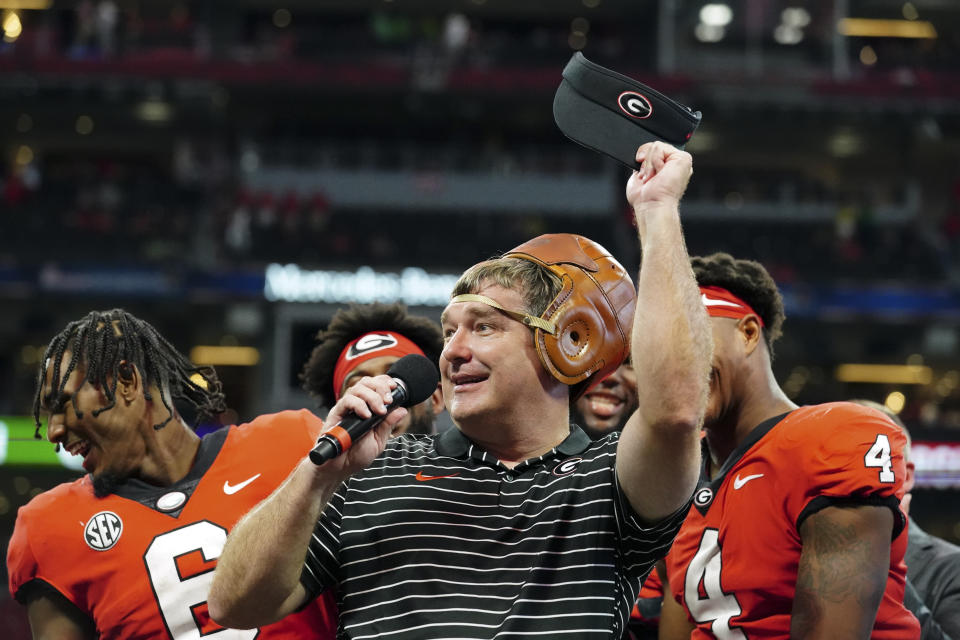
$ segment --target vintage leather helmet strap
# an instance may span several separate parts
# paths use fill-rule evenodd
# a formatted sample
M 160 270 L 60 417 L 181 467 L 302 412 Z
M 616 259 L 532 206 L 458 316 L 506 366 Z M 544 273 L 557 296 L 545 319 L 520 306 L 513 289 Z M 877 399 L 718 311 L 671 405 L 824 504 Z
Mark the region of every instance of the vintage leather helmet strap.
M 478 294 L 461 294 L 454 297 L 450 300 L 451 303 L 466 302 L 478 302 L 488 305 L 497 309 L 514 319 L 528 326 L 538 328 L 552 335 L 556 335 L 556 328 L 555 323 L 532 315 L 517 311 L 506 309 L 494 300 L 486 296 Z

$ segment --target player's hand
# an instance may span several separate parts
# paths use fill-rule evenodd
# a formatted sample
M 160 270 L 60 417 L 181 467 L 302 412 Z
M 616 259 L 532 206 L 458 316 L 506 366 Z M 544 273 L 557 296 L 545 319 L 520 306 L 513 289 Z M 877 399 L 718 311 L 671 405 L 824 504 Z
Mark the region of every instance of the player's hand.
M 664 142 L 657 141 L 642 145 L 637 151 L 636 160 L 642 165 L 638 171 L 634 171 L 627 183 L 626 194 L 628 201 L 636 212 L 659 205 L 677 206 L 693 173 L 691 155 Z
M 397 385 L 393 378 L 385 374 L 374 377 L 364 377 L 347 389 L 325 418 L 325 431 L 330 429 L 352 414 L 362 419 L 377 415 L 386 415 L 383 421 L 367 434 L 354 441 L 349 449 L 337 457 L 322 465 L 325 468 L 337 469 L 348 475 L 366 468 L 384 449 L 393 429 L 407 414 L 407 409 L 399 407 L 387 414 L 387 407 L 393 400 L 392 393 Z

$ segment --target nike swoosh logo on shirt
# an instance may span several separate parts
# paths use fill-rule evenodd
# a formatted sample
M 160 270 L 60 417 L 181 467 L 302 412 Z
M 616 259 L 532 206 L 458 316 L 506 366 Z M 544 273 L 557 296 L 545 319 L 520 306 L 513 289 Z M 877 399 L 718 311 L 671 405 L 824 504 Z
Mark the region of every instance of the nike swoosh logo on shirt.
M 225 481 L 223 487 L 224 494 L 231 495 L 241 490 L 260 477 L 261 473 L 259 473 L 235 485 L 230 485 L 229 481 Z
M 750 481 L 764 476 L 764 474 L 754 474 L 746 476 L 742 478 L 738 474 L 734 481 L 734 489 L 738 490 L 743 487 L 746 483 Z
M 415 478 L 419 481 L 427 481 L 444 478 L 449 478 L 454 477 L 459 475 L 459 473 L 456 473 L 449 475 L 430 476 L 426 475 L 421 471 L 418 471 Z
M 708 307 L 713 306 L 721 306 L 740 307 L 740 305 L 736 303 L 725 300 L 719 299 L 712 299 L 707 297 L 706 294 L 701 294 L 701 299 L 703 304 Z

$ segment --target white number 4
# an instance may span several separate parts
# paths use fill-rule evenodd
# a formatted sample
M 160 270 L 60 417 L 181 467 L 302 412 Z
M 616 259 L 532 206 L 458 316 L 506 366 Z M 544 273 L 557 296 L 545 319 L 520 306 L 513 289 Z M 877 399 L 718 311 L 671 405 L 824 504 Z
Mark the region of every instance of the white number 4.
M 684 601 L 691 616 L 695 621 L 702 624 L 711 623 L 711 631 L 718 640 L 746 640 L 746 636 L 741 629 L 730 624 L 731 618 L 738 616 L 742 613 L 741 606 L 733 593 L 725 593 L 721 585 L 722 557 L 718 539 L 719 533 L 717 529 L 706 528 L 702 536 L 700 546 L 687 568 L 684 589 Z
M 875 441 L 864 457 L 864 463 L 866 467 L 876 467 L 881 469 L 879 476 L 879 481 L 887 483 L 894 482 L 895 476 L 892 467 L 891 454 L 891 446 L 887 435 L 883 434 L 878 434 Z

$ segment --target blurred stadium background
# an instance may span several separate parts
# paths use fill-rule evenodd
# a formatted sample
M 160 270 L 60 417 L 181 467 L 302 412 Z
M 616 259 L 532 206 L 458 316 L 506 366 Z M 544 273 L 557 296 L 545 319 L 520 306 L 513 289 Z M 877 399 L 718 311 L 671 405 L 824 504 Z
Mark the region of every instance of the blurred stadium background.
M 216 364 L 226 383 L 230 422 L 281 408 L 310 406 L 296 379 L 316 332 L 341 304 L 400 299 L 417 311 L 438 317 L 453 279 L 464 267 L 543 232 L 577 232 L 602 242 L 632 269 L 639 263 L 623 190 L 626 171 L 565 139 L 552 122 L 551 103 L 563 67 L 575 50 L 703 112 L 703 123 L 689 145 L 697 167 L 682 209 L 691 253 L 725 250 L 763 262 L 782 286 L 789 315 L 774 367 L 786 390 L 799 404 L 867 397 L 896 410 L 912 430 L 920 479 L 912 509 L 926 530 L 955 541 L 960 537 L 960 7 L 956 0 L 322 0 L 203 2 L 0 0 L 0 439 L 0 542 L 5 550 L 19 504 L 77 472 L 32 436 L 31 407 L 37 361 L 52 334 L 90 309 L 122 306 L 148 319 L 196 360 Z M 7 638 L 28 637 L 20 606 L 0 596 L 0 624 Z

